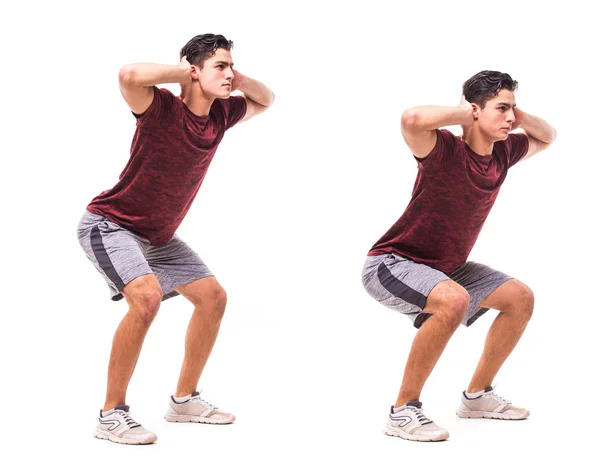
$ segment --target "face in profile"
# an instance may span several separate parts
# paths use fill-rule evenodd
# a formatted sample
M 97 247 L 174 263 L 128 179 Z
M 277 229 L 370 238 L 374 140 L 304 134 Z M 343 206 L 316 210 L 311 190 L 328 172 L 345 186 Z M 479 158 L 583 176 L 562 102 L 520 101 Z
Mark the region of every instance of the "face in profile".
M 231 94 L 234 76 L 233 69 L 233 64 L 231 55 L 229 51 L 220 48 L 216 50 L 215 54 L 211 57 L 206 59 L 202 68 L 196 67 L 196 73 L 201 88 L 205 95 L 214 98 L 228 98 Z
M 477 120 L 480 132 L 492 141 L 506 140 L 515 120 L 515 114 L 514 109 L 516 106 L 514 92 L 503 88 L 497 96 L 487 101 L 483 109 L 477 108 Z

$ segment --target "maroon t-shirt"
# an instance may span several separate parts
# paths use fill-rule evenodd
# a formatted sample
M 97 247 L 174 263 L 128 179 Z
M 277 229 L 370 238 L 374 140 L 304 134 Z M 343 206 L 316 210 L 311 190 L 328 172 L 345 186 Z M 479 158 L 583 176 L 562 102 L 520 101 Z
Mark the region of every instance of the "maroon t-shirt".
M 507 140 L 495 142 L 491 156 L 481 156 L 472 151 L 464 141 L 447 130 L 437 130 L 437 139 L 435 147 L 425 159 L 418 159 L 419 170 L 411 199 L 403 215 L 371 249 L 368 255 L 372 256 L 389 253 L 393 253 L 449 274 L 464 264 L 494 203 L 509 168 L 525 156 L 528 150 L 528 140 L 525 134 L 509 134 Z
M 116 185 L 94 198 L 87 208 L 90 212 L 102 215 L 121 226 L 146 238 L 154 245 L 165 245 L 172 237 L 188 211 L 201 185 L 216 150 L 226 131 L 241 120 L 246 112 L 246 102 L 242 96 L 214 100 L 208 116 L 198 116 L 191 112 L 183 102 L 166 89 L 154 87 L 154 96 L 152 104 L 141 116 L 137 116 L 137 126 L 130 152 L 130 158 Z

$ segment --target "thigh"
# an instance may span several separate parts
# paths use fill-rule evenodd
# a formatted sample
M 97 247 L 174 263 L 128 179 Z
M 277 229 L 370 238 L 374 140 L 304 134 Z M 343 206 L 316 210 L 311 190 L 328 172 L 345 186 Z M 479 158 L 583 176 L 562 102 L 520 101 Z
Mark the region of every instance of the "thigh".
M 116 300 L 123 298 L 122 291 L 125 286 L 136 278 L 148 274 L 152 274 L 152 270 L 144 256 L 144 250 L 148 242 L 142 238 L 115 223 L 100 215 L 90 213 L 86 211 L 80 222 L 78 229 L 78 238 L 86 255 L 106 280 L 111 292 L 111 299 Z
M 417 329 L 430 314 L 424 312 L 429 294 L 439 283 L 450 279 L 444 273 L 432 268 L 393 254 L 385 254 L 373 257 L 368 257 L 363 268 L 363 284 L 368 293 L 376 300 L 385 306 L 400 312 L 408 316 Z
M 484 303 L 485 299 L 503 284 L 511 279 L 511 277 L 486 265 L 474 262 L 468 262 L 452 273 L 449 277 L 466 289 L 470 297 L 469 309 L 463 323 L 464 325 L 469 326 L 491 308 Z
M 532 292 L 527 285 L 515 279 L 509 279 L 492 292 L 482 301 L 480 306 L 496 309 L 505 312 L 510 313 L 514 311 L 520 311 L 520 308 L 524 307 L 533 309 L 534 297 Z
M 150 246 L 146 254 L 146 258 L 149 264 L 156 276 L 162 288 L 164 295 L 164 299 L 170 298 L 179 294 L 177 289 L 182 286 L 207 277 L 213 276 L 213 274 L 195 251 L 176 235 L 166 245 L 160 246 Z

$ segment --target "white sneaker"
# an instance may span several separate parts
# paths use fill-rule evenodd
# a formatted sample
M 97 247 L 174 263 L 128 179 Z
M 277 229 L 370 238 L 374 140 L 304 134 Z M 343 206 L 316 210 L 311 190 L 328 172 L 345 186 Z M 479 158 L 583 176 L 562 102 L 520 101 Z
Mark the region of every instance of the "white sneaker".
M 517 420 L 525 419 L 531 414 L 528 409 L 518 407 L 494 393 L 492 386 L 489 386 L 474 398 L 467 397 L 466 392 L 463 391 L 459 408 L 456 413 L 461 418 L 483 418 L 494 419 Z
M 177 402 L 172 395 L 169 401 L 169 409 L 165 415 L 165 419 L 170 422 L 190 422 L 214 424 L 229 424 L 234 422 L 236 418 L 233 414 L 218 410 L 217 407 L 204 400 L 200 396 L 200 392 L 195 392 L 190 395 L 188 399 L 182 402 Z
M 120 405 L 108 411 L 104 412 L 100 411 L 99 421 L 93 433 L 96 438 L 109 440 L 116 443 L 125 444 L 149 444 L 154 443 L 157 439 L 157 435 L 145 429 L 138 423 L 133 420 L 129 412 L 129 406 L 125 405 Z
M 448 439 L 449 433 L 444 429 L 438 426 L 424 415 L 421 408 L 423 403 L 416 401 L 410 401 L 406 405 L 396 408 L 392 407 L 389 415 L 389 419 L 384 430 L 385 434 L 402 438 L 407 440 L 418 441 L 439 441 Z

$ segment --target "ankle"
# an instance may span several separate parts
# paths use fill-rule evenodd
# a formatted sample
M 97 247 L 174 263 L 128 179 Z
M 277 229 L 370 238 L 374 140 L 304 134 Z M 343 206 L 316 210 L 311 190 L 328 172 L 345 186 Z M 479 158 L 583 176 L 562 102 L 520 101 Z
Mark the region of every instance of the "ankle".
M 396 408 L 401 407 L 406 405 L 410 402 L 414 402 L 419 401 L 419 396 L 415 396 L 417 397 L 399 397 L 393 407 Z
M 125 406 L 126 404 L 124 401 L 120 402 L 118 402 L 113 400 L 111 401 L 106 401 L 103 407 L 102 412 L 106 412 L 113 409 L 118 406 Z
M 177 395 L 172 396 L 172 399 L 177 403 L 183 403 L 187 402 L 191 400 L 194 393 L 190 394 L 186 394 L 181 396 L 175 396 Z
M 194 389 L 190 391 L 188 390 L 177 390 L 173 395 L 173 397 L 178 398 L 182 398 L 189 397 L 197 391 L 198 390 Z
M 476 398 L 484 394 L 486 390 L 489 386 L 473 385 L 472 385 L 468 387 L 468 388 L 465 392 L 466 396 L 471 399 Z

